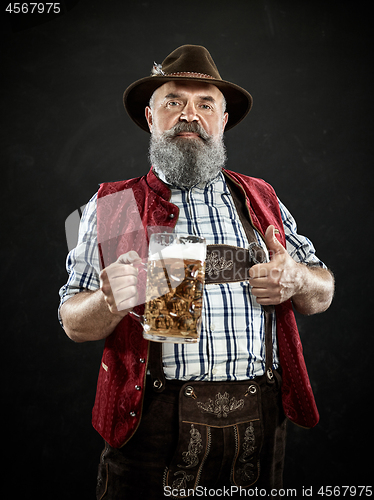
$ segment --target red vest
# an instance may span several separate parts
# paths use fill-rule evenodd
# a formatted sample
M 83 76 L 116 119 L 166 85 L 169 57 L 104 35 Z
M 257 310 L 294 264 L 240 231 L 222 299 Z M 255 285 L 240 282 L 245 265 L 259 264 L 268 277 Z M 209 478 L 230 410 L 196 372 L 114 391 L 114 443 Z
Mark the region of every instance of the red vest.
M 115 330 L 106 340 L 99 374 L 92 422 L 94 427 L 105 440 L 113 447 L 121 447 L 131 438 L 140 423 L 149 348 L 149 342 L 142 337 L 142 326 L 128 314 L 118 325 Z M 124 253 L 135 249 L 141 257 L 146 257 L 148 241 L 147 228 L 155 226 L 172 231 L 177 221 L 179 209 L 169 201 L 171 193 L 168 187 L 156 177 L 152 170 L 145 176 L 125 181 L 102 184 L 98 192 L 97 219 L 99 249 L 102 267 L 106 267 Z M 303 356 L 301 343 L 294 315 L 291 300 L 276 306 L 277 334 L 279 354 L 283 380 L 282 389 L 282 397 L 284 412 L 289 419 L 300 426 L 311 428 L 318 423 L 319 417 Z M 277 197 L 272 187 L 264 181 L 233 172 L 225 169 L 224 174 L 241 186 L 245 195 L 250 218 L 255 228 L 263 235 L 270 224 L 279 230 L 279 239 L 285 247 L 285 235 Z M 122 195 L 131 189 L 137 204 L 122 201 Z M 135 307 L 137 314 L 143 314 L 144 305 Z M 115 196 L 106 197 L 115 192 Z

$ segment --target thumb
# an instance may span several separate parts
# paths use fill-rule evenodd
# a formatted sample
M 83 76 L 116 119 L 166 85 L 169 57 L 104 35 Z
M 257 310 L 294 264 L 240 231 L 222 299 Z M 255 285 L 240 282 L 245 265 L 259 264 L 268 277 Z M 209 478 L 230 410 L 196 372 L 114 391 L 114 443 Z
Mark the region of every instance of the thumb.
M 273 225 L 270 225 L 266 230 L 264 237 L 265 238 L 265 242 L 269 251 L 270 255 L 270 259 L 272 259 L 272 255 L 280 253 L 285 252 L 283 245 L 279 242 L 275 236 L 275 229 Z

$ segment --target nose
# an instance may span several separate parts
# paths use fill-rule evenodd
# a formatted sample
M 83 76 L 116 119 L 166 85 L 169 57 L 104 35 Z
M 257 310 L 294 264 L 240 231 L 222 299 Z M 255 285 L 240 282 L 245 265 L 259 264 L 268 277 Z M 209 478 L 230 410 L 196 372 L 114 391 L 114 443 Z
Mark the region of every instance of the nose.
M 191 102 L 187 102 L 180 116 L 180 119 L 189 123 L 195 121 L 199 121 L 199 117 L 196 111 L 196 109 L 193 103 Z

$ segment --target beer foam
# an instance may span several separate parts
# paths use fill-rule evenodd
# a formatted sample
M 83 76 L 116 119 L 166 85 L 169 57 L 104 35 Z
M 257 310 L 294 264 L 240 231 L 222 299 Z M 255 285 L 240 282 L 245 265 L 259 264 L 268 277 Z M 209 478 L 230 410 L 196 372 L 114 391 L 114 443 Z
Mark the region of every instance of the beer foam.
M 152 244 L 152 253 L 149 257 L 149 260 L 160 260 L 160 254 L 163 259 L 177 258 L 183 260 L 190 259 L 204 261 L 206 257 L 206 245 L 203 243 L 188 243 L 188 242 L 184 244 L 176 242 L 166 247 L 159 244 Z

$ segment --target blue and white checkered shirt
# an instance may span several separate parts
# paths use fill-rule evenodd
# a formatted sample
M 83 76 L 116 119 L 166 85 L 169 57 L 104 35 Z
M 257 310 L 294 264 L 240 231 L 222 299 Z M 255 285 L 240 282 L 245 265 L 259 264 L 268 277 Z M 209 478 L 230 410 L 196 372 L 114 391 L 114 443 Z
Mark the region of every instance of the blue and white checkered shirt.
M 264 313 L 262 308 L 251 293 L 251 287 L 247 281 L 221 284 L 206 284 L 204 291 L 202 317 L 203 317 L 200 341 L 195 344 L 163 344 L 163 360 L 165 375 L 168 379 L 219 381 L 249 379 L 263 374 L 265 370 Z M 205 238 L 208 244 L 224 244 L 247 248 L 248 242 L 223 174 L 219 174 L 216 178 L 205 186 L 196 186 L 187 191 L 171 187 L 171 202 L 181 209 L 174 232 L 196 234 Z M 86 206 L 81 221 L 77 247 L 70 252 L 67 258 L 68 281 L 60 290 L 61 304 L 70 297 L 85 289 L 94 290 L 99 288 L 99 274 L 100 270 L 97 245 L 96 216 L 96 194 Z M 285 231 L 288 253 L 298 262 L 326 267 L 316 256 L 313 245 L 306 237 L 298 235 L 295 221 L 283 204 L 279 202 Z M 278 366 L 275 314 L 272 319 L 274 368 Z M 255 231 L 259 244 L 267 251 L 263 241 L 259 234 Z

